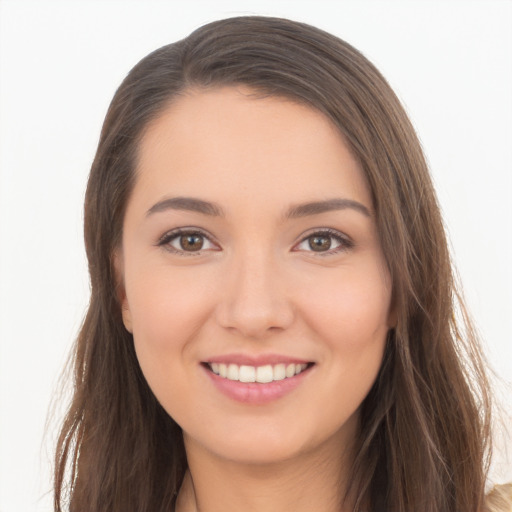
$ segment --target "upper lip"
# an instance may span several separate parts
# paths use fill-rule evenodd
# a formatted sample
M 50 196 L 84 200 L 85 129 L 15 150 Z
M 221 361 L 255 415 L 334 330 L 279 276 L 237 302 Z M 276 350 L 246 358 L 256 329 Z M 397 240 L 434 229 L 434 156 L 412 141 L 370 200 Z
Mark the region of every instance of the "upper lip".
M 233 353 L 212 357 L 207 359 L 203 362 L 210 363 L 219 363 L 252 366 L 258 367 L 259 366 L 283 364 L 307 364 L 313 361 L 297 357 L 277 354 L 268 354 L 252 355 Z

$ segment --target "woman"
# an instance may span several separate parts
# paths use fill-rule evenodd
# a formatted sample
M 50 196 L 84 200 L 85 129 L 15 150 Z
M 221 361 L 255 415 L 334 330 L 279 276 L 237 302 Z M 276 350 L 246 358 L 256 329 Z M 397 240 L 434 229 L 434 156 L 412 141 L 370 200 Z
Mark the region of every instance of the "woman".
M 117 91 L 106 118 L 88 184 L 85 206 L 85 237 L 92 286 L 90 306 L 75 348 L 75 394 L 61 433 L 56 457 L 55 508 L 61 510 L 66 489 L 71 511 L 317 510 L 322 511 L 480 511 L 484 505 L 484 490 L 490 446 L 490 396 L 479 346 L 456 290 L 439 209 L 418 140 L 396 96 L 374 66 L 348 44 L 313 27 L 281 19 L 248 17 L 213 22 L 183 40 L 154 51 L 134 68 Z

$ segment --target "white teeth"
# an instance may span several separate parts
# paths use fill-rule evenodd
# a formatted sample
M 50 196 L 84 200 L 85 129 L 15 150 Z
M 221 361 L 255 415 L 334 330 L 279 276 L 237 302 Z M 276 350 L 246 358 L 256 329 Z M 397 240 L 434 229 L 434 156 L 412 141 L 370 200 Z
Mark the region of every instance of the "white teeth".
M 239 366 L 235 364 L 213 363 L 208 364 L 213 373 L 230 380 L 248 383 L 254 382 L 263 383 L 269 383 L 273 381 L 277 381 L 292 377 L 299 374 L 307 368 L 308 364 L 297 364 L 291 363 L 287 365 L 283 364 L 258 366 L 258 367 L 243 365 Z
M 229 364 L 228 368 L 227 369 L 227 378 L 230 380 L 239 380 L 239 369 L 238 365 L 234 364 Z
M 292 364 L 287 365 L 286 370 L 286 377 L 289 378 L 294 376 L 295 374 L 295 364 L 292 363 Z
M 272 382 L 273 380 L 273 369 L 271 365 L 264 365 L 266 366 L 261 366 L 257 368 L 256 373 L 256 381 L 260 383 L 265 383 Z
M 240 382 L 255 382 L 256 378 L 256 368 L 252 366 L 247 366 L 244 365 L 240 366 L 239 374 L 239 378 Z M 237 380 L 235 379 L 230 379 L 233 380 Z
M 286 368 L 284 364 L 279 364 L 273 367 L 273 380 L 283 380 L 286 376 Z

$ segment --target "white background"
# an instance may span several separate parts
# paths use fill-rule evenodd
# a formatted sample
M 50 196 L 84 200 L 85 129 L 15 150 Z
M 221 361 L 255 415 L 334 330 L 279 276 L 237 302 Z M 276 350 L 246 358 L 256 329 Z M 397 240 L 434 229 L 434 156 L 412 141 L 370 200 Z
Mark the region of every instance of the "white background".
M 49 426 L 43 439 L 48 408 L 71 344 L 81 322 L 88 296 L 88 280 L 82 240 L 82 203 L 87 174 L 92 161 L 103 117 L 114 91 L 130 68 L 151 50 L 182 37 L 207 21 L 239 14 L 259 14 L 285 16 L 319 26 L 347 40 L 363 52 L 382 70 L 405 104 L 418 131 L 429 160 L 449 230 L 453 251 L 469 304 L 484 339 L 491 363 L 504 380 L 512 382 L 512 2 L 504 0 L 350 1 L 129 1 L 47 1 L 0 0 L 0 512 L 51 511 L 49 467 L 56 428 Z

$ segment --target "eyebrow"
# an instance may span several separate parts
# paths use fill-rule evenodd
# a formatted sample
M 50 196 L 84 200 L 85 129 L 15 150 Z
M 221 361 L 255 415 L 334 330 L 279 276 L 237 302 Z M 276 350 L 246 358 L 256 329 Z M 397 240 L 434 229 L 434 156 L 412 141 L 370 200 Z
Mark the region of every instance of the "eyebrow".
M 286 218 L 298 218 L 337 210 L 352 209 L 361 213 L 370 218 L 371 216 L 369 209 L 361 203 L 354 200 L 343 198 L 335 198 L 326 200 L 310 202 L 293 206 L 288 211 L 286 214 Z
M 190 197 L 171 197 L 158 202 L 147 211 L 146 216 L 152 215 L 152 214 L 169 210 L 181 210 L 190 211 L 212 216 L 223 216 L 224 214 L 221 207 L 213 203 L 199 199 Z
M 342 198 L 334 198 L 326 200 L 309 202 L 293 206 L 286 212 L 285 217 L 291 219 L 314 215 L 336 210 L 353 209 L 369 217 L 371 216 L 369 209 L 361 203 L 350 199 Z M 164 199 L 156 203 L 147 211 L 146 216 L 161 212 L 168 210 L 182 210 L 195 212 L 211 216 L 224 216 L 224 212 L 220 206 L 214 203 L 191 197 L 174 197 Z

